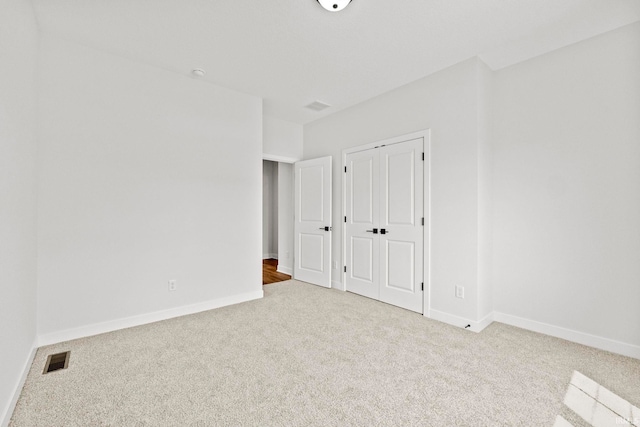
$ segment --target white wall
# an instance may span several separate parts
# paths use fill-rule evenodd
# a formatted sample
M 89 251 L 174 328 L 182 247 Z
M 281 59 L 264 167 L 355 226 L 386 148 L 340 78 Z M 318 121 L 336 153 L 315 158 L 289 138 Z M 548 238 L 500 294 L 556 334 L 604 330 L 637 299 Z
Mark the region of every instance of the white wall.
M 38 324 L 39 334 L 49 334 L 87 325 L 239 295 L 261 294 L 261 199 L 262 115 L 261 100 L 197 80 L 76 45 L 45 35 L 41 44 L 40 82 L 42 90 L 40 102 L 38 261 L 39 284 Z M 168 292 L 167 281 L 177 280 L 177 292 Z
M 479 60 L 478 67 L 478 148 L 478 243 L 477 247 L 478 255 L 478 320 L 490 316 L 493 311 L 494 299 L 494 292 L 491 273 L 492 259 L 492 227 L 493 223 L 492 212 L 493 197 L 492 190 L 492 148 L 491 144 L 492 136 L 491 132 L 493 120 L 493 71 L 483 62 Z
M 507 68 L 495 73 L 494 168 L 493 176 L 494 204 L 493 278 L 496 289 L 495 309 L 506 314 L 640 346 L 640 24 L 637 23 Z
M 293 164 L 279 163 L 278 166 L 278 265 L 278 271 L 291 275 L 293 268 L 294 224 L 293 220 L 294 210 L 294 169 Z
M 263 200 L 262 215 L 263 220 L 262 225 L 262 249 L 263 259 L 278 258 L 278 216 L 279 212 L 278 199 L 278 162 L 263 160 L 262 193 Z
M 333 190 L 333 225 L 333 256 L 341 267 L 333 270 L 332 280 L 341 282 L 342 256 L 341 252 L 342 182 L 341 153 L 342 149 L 431 128 L 431 309 L 467 320 L 479 320 L 478 289 L 479 257 L 478 253 L 479 165 L 479 122 L 482 118 L 479 97 L 481 93 L 479 85 L 485 83 L 480 74 L 481 61 L 475 58 L 466 61 L 350 108 L 304 126 L 304 159 L 330 155 L 334 157 Z M 455 298 L 455 285 L 465 286 L 466 299 Z
M 290 122 L 268 115 L 263 115 L 263 152 L 264 158 L 276 161 L 293 162 L 302 159 L 303 141 L 303 126 L 299 124 Z
M 35 343 L 36 329 L 36 176 L 35 170 L 36 152 L 36 119 L 37 103 L 36 76 L 38 32 L 30 2 L 25 0 L 0 0 L 0 263 L 0 374 L 0 425 L 8 422 L 19 388 L 22 376 Z

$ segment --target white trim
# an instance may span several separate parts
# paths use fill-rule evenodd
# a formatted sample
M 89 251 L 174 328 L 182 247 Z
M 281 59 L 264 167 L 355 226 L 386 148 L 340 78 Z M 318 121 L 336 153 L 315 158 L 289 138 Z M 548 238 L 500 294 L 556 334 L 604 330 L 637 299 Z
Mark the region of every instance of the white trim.
M 423 278 L 424 287 L 423 298 L 423 314 L 429 318 L 431 300 L 430 296 L 431 284 L 431 183 L 430 175 L 431 173 L 431 132 L 429 128 L 419 131 L 345 149 L 342 150 L 342 166 L 340 174 L 342 178 L 342 215 L 340 220 L 342 233 L 342 266 L 346 265 L 346 225 L 343 219 L 347 215 L 346 210 L 346 182 L 344 171 L 347 164 L 347 156 L 353 153 L 370 149 L 383 145 L 389 145 L 421 138 L 423 139 L 423 149 L 425 154 L 423 196 L 423 214 L 425 219 L 425 223 L 423 229 Z M 346 290 L 346 272 L 343 270 L 340 274 L 342 281 L 336 289 Z
M 347 291 L 346 290 L 342 283 L 338 281 L 332 279 L 331 288 L 343 291 Z
M 218 308 L 262 298 L 264 290 L 260 290 L 216 299 L 204 302 L 135 316 L 108 321 L 56 332 L 46 334 L 38 336 L 38 346 L 48 345 L 104 333 L 126 328 L 138 326 L 186 315 L 193 314 Z
M 479 321 L 474 321 L 430 308 L 428 317 L 425 313 L 425 317 L 426 317 L 471 331 L 479 333 L 494 321 L 494 313 L 489 314 Z
M 423 313 L 430 314 L 431 310 L 431 217 L 431 134 L 430 129 L 422 130 L 423 138 L 424 161 L 423 174 L 424 178 L 423 187 L 423 213 L 424 217 L 423 236 L 423 281 L 424 285 L 423 300 Z
M 494 312 L 494 321 L 540 333 L 603 350 L 638 359 L 640 359 L 640 346 L 610 339 L 545 323 L 498 312 Z
M 276 253 L 269 253 L 267 254 L 263 254 L 263 260 L 268 259 L 278 259 L 278 254 Z
M 403 142 L 415 139 L 423 138 L 427 142 L 430 136 L 430 129 L 426 129 L 419 131 L 415 132 L 390 138 L 348 148 L 342 150 L 343 154 L 343 166 L 346 166 L 346 155 L 349 154 L 374 148 L 383 145 L 389 145 Z
M 263 153 L 263 160 L 265 160 L 277 162 L 287 163 L 292 164 L 302 159 L 296 158 L 288 157 Z
M 28 357 L 23 367 L 22 374 L 15 387 L 12 399 L 7 404 L 2 415 L 2 422 L 0 426 L 4 427 L 8 427 L 8 426 L 25 383 L 29 372 L 38 349 L 37 343 L 37 339 L 35 339 Z
M 276 271 L 278 272 L 292 276 L 293 270 L 291 267 L 287 267 L 279 265 L 278 266 Z
M 493 312 L 492 312 L 488 314 L 483 318 L 477 322 L 475 322 L 476 324 L 477 332 L 481 332 L 483 330 L 488 326 L 495 321 Z

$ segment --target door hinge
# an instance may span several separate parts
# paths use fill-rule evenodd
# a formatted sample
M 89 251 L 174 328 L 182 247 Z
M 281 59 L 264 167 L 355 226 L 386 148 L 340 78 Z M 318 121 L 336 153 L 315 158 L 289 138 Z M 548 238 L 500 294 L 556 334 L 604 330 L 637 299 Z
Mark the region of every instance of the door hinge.
M 426 153 L 422 152 L 422 161 L 426 160 L 425 159 L 425 154 Z
M 345 165 L 344 170 L 344 172 L 347 173 L 347 168 Z
M 422 217 L 422 224 L 420 225 L 424 226 L 424 217 Z
M 344 220 L 345 224 L 347 222 L 347 218 L 345 215 Z
M 344 267 L 344 271 L 346 274 L 347 270 L 347 268 L 345 265 Z
M 424 291 L 424 282 L 422 282 L 422 286 L 421 287 L 422 291 Z

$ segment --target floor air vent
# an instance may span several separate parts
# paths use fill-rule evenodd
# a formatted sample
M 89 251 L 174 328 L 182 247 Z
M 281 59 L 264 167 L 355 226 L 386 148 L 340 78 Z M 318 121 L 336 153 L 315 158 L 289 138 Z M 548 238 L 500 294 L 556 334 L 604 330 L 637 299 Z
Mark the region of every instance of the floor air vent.
M 66 369 L 68 366 L 70 354 L 70 350 L 66 352 L 49 355 L 47 359 L 43 373 L 44 374 L 63 369 Z

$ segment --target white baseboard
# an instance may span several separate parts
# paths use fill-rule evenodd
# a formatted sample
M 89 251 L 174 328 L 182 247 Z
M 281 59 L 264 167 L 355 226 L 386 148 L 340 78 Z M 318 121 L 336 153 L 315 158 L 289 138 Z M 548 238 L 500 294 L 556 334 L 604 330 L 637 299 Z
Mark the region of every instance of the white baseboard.
M 345 291 L 345 288 L 341 282 L 334 280 L 332 280 L 331 284 L 331 288 L 341 290 L 341 291 Z
M 495 321 L 493 312 L 492 312 L 488 314 L 483 318 L 477 322 L 476 321 L 477 332 L 479 332 L 483 330 L 488 326 Z
M 0 425 L 2 427 L 8 427 L 11 418 L 21 393 L 37 351 L 37 338 L 33 344 L 29 355 L 23 367 L 21 376 L 15 387 L 11 401 L 5 407 L 0 419 L 2 421 Z
M 40 335 L 38 338 L 38 346 L 43 346 L 95 335 L 131 327 L 138 326 L 177 317 L 191 314 L 262 298 L 264 292 L 261 290 L 212 300 L 200 303 L 125 318 L 93 324 L 76 328 Z
M 494 321 L 559 338 L 618 354 L 638 359 L 640 359 L 640 346 L 622 342 L 598 336 L 557 326 L 498 312 L 492 312 L 479 321 L 473 321 L 447 313 L 431 309 L 424 315 L 426 317 L 476 332 L 480 332 Z
M 263 254 L 263 260 L 268 259 L 278 259 L 278 254 L 276 253 L 269 253 L 267 254 Z
M 277 269 L 277 273 L 278 272 L 292 276 L 293 272 L 291 267 L 289 267 L 278 265 Z
M 431 309 L 424 315 L 426 317 L 468 330 L 475 332 L 480 332 L 494 321 L 493 313 L 489 314 L 479 321 L 474 321 L 437 310 Z
M 497 312 L 494 312 L 494 321 L 498 322 L 563 339 L 588 346 L 634 358 L 640 359 L 640 346 L 622 342 L 598 336 L 532 320 Z

